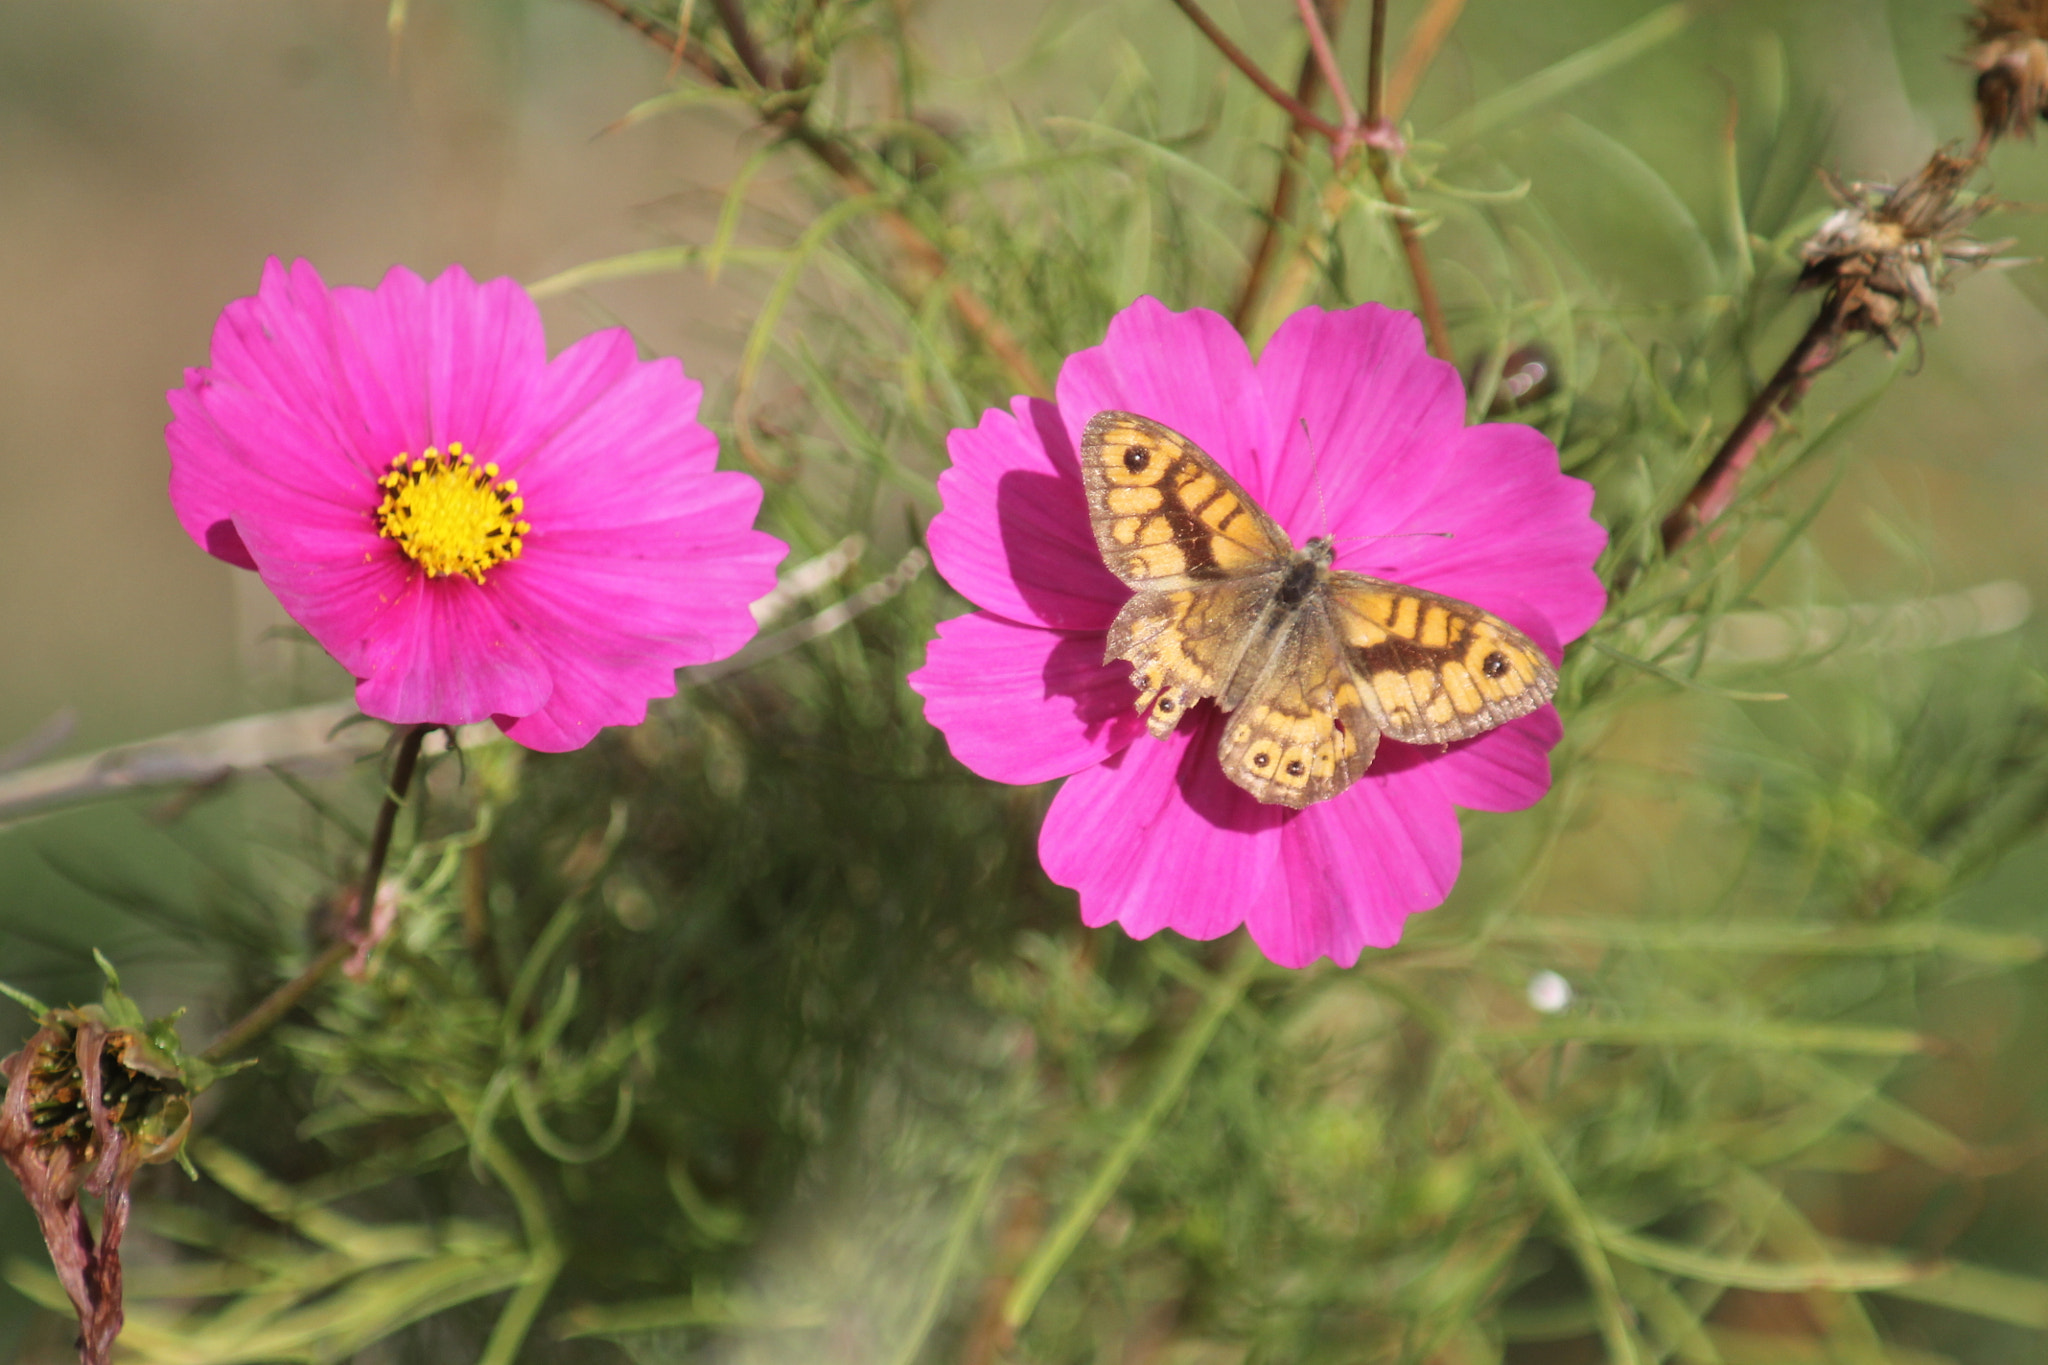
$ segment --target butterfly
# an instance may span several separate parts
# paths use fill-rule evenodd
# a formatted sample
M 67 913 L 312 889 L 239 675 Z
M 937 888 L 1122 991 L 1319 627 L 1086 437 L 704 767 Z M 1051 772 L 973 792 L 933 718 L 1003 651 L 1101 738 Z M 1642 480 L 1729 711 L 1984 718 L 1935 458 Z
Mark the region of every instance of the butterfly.
M 1468 603 L 1336 568 L 1331 537 L 1314 537 L 1300 549 L 1211 456 L 1164 424 L 1127 411 L 1099 411 L 1084 427 L 1080 456 L 1095 538 L 1106 567 L 1135 591 L 1110 627 L 1103 661 L 1127 660 L 1150 734 L 1164 740 L 1193 705 L 1206 696 L 1227 714 L 1217 754 L 1226 776 L 1261 802 L 1299 809 L 1340 794 L 1368 770 L 1382 734 L 1404 743 L 1442 745 L 1479 734 L 1538 709 L 1556 692 L 1557 674 L 1536 644 L 1512 625 Z

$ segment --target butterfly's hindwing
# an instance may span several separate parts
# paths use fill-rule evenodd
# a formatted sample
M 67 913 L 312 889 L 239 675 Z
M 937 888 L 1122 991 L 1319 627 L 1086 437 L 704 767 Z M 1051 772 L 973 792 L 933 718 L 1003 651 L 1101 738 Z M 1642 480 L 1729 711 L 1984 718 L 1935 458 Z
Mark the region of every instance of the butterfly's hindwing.
M 1227 776 L 1260 801 L 1299 809 L 1338 794 L 1367 772 L 1380 735 L 1359 688 L 1337 647 L 1321 600 L 1312 599 L 1293 611 L 1265 665 L 1226 718 L 1217 756 Z
M 1169 592 L 1139 591 L 1125 604 L 1110 628 L 1104 660 L 1123 659 L 1132 665 L 1132 682 L 1140 691 L 1136 709 L 1146 713 L 1151 734 L 1162 738 L 1175 728 L 1188 708 L 1202 697 L 1221 695 L 1242 663 L 1256 623 L 1273 591 L 1271 580 L 1263 575 L 1221 582 L 1199 590 L 1185 589 Z

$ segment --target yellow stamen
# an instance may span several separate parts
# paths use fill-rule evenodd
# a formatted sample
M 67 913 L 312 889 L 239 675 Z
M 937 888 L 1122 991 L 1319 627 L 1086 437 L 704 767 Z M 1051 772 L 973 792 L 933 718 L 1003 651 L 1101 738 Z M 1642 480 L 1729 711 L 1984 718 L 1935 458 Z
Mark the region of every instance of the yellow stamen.
M 418 459 L 402 453 L 392 459 L 389 471 L 378 480 L 385 495 L 375 514 L 380 536 L 392 539 L 430 577 L 461 575 L 483 585 L 485 569 L 519 556 L 529 523 L 519 518 L 525 507 L 514 480 L 497 481 L 499 466 L 493 463 L 477 466 L 459 443 L 451 443 L 445 455 L 431 447 Z

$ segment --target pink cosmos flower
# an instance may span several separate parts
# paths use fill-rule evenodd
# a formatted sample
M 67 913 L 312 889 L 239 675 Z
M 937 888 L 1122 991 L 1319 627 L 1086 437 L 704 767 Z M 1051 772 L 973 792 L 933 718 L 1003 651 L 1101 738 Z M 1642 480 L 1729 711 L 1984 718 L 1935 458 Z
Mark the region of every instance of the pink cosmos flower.
M 640 722 L 650 698 L 674 694 L 676 668 L 729 656 L 755 633 L 748 605 L 771 589 L 784 545 L 752 529 L 762 492 L 747 475 L 716 471 L 717 438 L 695 420 L 702 390 L 671 357 L 643 363 L 623 329 L 588 336 L 549 361 L 537 307 L 513 280 L 476 283 L 458 266 L 430 281 L 394 268 L 375 289 L 327 288 L 311 264 L 269 260 L 257 295 L 228 305 L 215 328 L 210 367 L 188 370 L 183 388 L 169 392 L 170 499 L 184 529 L 212 555 L 258 573 L 292 617 L 358 679 L 357 702 L 366 714 L 397 723 L 463 724 L 489 718 L 519 744 L 550 752 L 582 747 L 602 726 Z
M 954 435 L 929 544 L 940 571 L 981 610 L 944 622 L 912 684 L 958 759 L 982 776 L 1017 784 L 1066 777 L 1041 828 L 1040 857 L 1052 880 L 1080 891 L 1082 919 L 1146 937 L 1164 928 L 1208 940 L 1242 925 L 1277 964 L 1354 963 L 1365 945 L 1392 946 L 1407 916 L 1439 905 L 1456 878 L 1462 849 L 1454 807 L 1507 811 L 1531 805 L 1549 788 L 1548 752 L 1562 732 L 1551 706 L 1443 750 L 1382 741 L 1370 772 L 1338 796 L 1298 811 L 1259 803 L 1226 778 L 1216 758 L 1222 713 L 1205 701 L 1164 742 L 1148 736 L 1126 662 L 1103 663 L 1106 630 L 1131 591 L 1103 566 L 1094 540 L 1076 454 L 1085 422 L 1100 410 L 1132 411 L 1178 430 L 1214 457 L 1299 545 L 1319 533 L 1337 537 L 1338 566 L 1466 600 L 1518 626 L 1554 657 L 1598 618 L 1605 595 L 1592 567 L 1606 534 L 1590 517 L 1591 486 L 1560 473 L 1555 448 L 1534 428 L 1510 424 L 1464 425 L 1464 388 L 1454 368 L 1427 355 L 1414 317 L 1382 306 L 1294 313 L 1254 362 L 1238 332 L 1214 312 L 1175 313 L 1146 297 L 1117 315 L 1103 344 L 1068 358 L 1053 402 L 1023 398 Z

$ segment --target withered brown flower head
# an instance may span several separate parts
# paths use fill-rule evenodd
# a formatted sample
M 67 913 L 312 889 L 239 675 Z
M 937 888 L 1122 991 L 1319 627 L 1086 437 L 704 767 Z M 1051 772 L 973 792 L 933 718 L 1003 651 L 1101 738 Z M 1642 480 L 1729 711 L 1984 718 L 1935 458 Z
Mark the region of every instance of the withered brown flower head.
M 1915 176 L 1896 187 L 1824 177 L 1839 207 L 1798 250 L 1804 265 L 1798 286 L 1829 289 L 1841 331 L 1874 333 L 1895 350 L 1897 329 L 1939 323 L 1938 293 L 1955 269 L 1988 265 L 2010 242 L 1981 243 L 1963 236 L 1966 229 L 1996 202 L 1982 195 L 1959 203 L 1960 191 L 1979 163 L 1938 150 Z
M 2048 117 L 2048 0 L 1981 0 L 1969 22 L 1975 43 L 1965 57 L 1979 73 L 1975 96 L 1980 124 L 1987 139 L 2022 132 L 2031 138 L 2035 118 Z
M 39 1027 L 20 1050 L 0 1061 L 6 1092 L 0 1103 L 0 1157 L 19 1183 L 37 1218 L 58 1275 L 78 1314 L 80 1359 L 88 1365 L 107 1361 L 123 1320 L 120 1246 L 128 1215 L 130 1183 L 140 1166 L 177 1157 L 191 1125 L 189 1062 L 182 1058 L 168 1020 L 146 1023 L 110 974 L 104 1002 L 71 1009 L 36 1009 Z M 103 1213 L 97 1240 L 81 1204 L 81 1192 L 100 1199 Z

